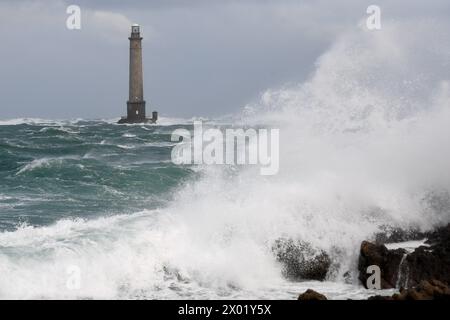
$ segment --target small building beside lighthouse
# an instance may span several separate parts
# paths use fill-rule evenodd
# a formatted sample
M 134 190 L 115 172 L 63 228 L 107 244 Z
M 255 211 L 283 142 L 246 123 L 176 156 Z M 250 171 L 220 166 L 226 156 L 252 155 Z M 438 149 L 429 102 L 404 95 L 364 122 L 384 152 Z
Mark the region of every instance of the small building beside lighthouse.
M 131 34 L 129 38 L 130 42 L 129 79 L 129 97 L 127 103 L 127 116 L 120 119 L 118 123 L 142 123 L 149 122 L 154 123 L 157 121 L 158 115 L 156 111 L 152 112 L 152 117 L 147 119 L 146 112 L 146 103 L 144 99 L 143 86 L 142 52 L 142 38 L 140 34 L 140 26 L 134 23 L 131 28 Z

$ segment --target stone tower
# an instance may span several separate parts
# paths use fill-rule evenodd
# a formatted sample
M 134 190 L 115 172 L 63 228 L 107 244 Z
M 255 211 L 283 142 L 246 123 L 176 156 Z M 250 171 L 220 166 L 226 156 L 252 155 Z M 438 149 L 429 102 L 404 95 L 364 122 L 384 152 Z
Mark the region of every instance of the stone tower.
M 145 102 L 143 94 L 143 81 L 142 58 L 142 38 L 140 35 L 140 26 L 134 23 L 131 28 L 131 36 L 129 37 L 130 43 L 130 54 L 129 77 L 129 98 L 127 102 L 127 116 L 119 120 L 119 123 L 127 123 L 156 122 L 157 118 L 157 112 L 153 112 L 152 118 L 147 118 L 146 113 Z

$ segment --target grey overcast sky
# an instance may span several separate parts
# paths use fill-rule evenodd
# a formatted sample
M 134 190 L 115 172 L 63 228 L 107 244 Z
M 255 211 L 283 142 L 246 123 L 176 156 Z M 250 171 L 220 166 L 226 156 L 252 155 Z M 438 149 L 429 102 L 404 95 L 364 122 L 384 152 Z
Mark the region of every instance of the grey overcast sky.
M 144 68 L 144 89 L 149 111 L 156 108 L 163 115 L 175 117 L 214 116 L 233 113 L 258 97 L 261 92 L 288 83 L 303 82 L 314 69 L 314 62 L 333 42 L 339 34 L 356 27 L 365 18 L 368 5 L 377 4 L 382 8 L 382 19 L 432 19 L 448 21 L 450 17 L 450 0 L 421 1 L 309 0 L 158 0 L 151 1 L 49 0 L 24 1 L 17 0 L 0 0 L 0 119 L 24 117 L 57 118 L 114 118 L 124 114 L 128 91 L 128 35 L 132 22 L 142 25 Z M 67 30 L 66 25 L 66 9 L 71 3 L 81 6 L 81 30 Z

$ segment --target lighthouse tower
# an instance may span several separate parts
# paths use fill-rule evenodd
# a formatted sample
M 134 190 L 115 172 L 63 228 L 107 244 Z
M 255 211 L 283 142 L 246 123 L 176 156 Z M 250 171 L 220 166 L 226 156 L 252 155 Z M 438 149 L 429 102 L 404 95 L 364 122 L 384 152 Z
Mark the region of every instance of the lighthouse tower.
M 157 112 L 152 112 L 152 118 L 146 118 L 146 104 L 143 93 L 143 81 L 142 58 L 142 38 L 140 35 L 140 26 L 134 23 L 131 28 L 131 36 L 129 37 L 130 43 L 130 54 L 129 77 L 129 98 L 127 102 L 127 116 L 120 119 L 118 123 L 127 123 L 156 122 L 157 118 Z

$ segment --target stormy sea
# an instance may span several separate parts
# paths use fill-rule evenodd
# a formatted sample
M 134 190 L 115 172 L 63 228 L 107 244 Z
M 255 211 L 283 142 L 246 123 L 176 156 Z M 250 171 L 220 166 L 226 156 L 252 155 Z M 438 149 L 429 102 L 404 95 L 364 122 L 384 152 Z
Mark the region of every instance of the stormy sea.
M 171 160 L 171 133 L 178 128 L 192 129 L 193 119 L 162 118 L 157 124 L 118 125 L 116 120 L 88 120 L 4 119 L 0 124 L 0 298 L 146 299 L 294 299 L 309 287 L 333 299 L 363 299 L 376 293 L 364 288 L 358 279 L 358 256 L 361 242 L 388 228 L 431 230 L 450 222 L 450 67 L 448 39 L 425 36 L 433 33 L 433 25 L 416 25 L 414 40 L 406 38 L 397 25 L 386 25 L 383 36 L 361 30 L 344 35 L 317 60 L 314 72 L 303 82 L 265 91 L 258 99 L 235 114 L 204 120 L 211 127 L 267 127 L 280 129 L 280 167 L 277 175 L 263 176 L 256 165 L 175 165 Z M 280 256 L 280 239 L 306 244 L 304 254 L 313 257 L 325 251 L 331 262 L 323 281 L 287 278 Z M 430 73 L 438 65 L 443 72 Z

